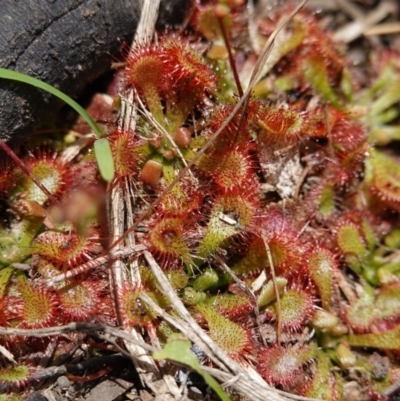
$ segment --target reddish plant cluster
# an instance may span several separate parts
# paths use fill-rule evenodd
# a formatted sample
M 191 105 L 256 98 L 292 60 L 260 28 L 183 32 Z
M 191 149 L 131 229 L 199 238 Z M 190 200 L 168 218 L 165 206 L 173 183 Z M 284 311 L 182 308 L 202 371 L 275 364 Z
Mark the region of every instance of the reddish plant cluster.
M 342 52 L 314 17 L 299 13 L 276 40 L 282 44 L 272 50 L 261 81 L 254 87 L 253 94 L 235 115 L 231 115 L 249 78 L 245 73 L 254 62 L 254 54 L 241 45 L 245 7 L 243 0 L 198 6 L 190 25 L 192 32 L 186 39 L 165 36 L 153 44 L 142 44 L 128 53 L 124 73 L 126 87 L 134 89 L 141 114 L 134 132 L 111 128 L 108 136 L 115 167 L 115 178 L 109 188 L 132 185 L 136 192 L 132 214 L 143 222 L 134 235 L 154 256 L 187 308 L 216 344 L 233 359 L 256 368 L 269 384 L 308 397 L 340 401 L 347 372 L 362 365 L 367 372 L 371 395 L 395 381 L 399 362 L 389 354 L 393 368 L 379 381 L 371 372 L 373 367 L 355 347 L 372 347 L 399 352 L 399 283 L 398 252 L 400 236 L 396 226 L 400 201 L 400 165 L 396 157 L 377 147 L 367 132 L 373 123 L 351 113 L 361 108 L 362 100 L 352 90 L 350 69 Z M 140 267 L 141 284 L 119 283 L 115 301 L 119 313 L 112 312 L 107 273 L 100 267 L 89 273 L 82 268 L 104 252 L 100 226 L 104 191 L 90 155 L 83 155 L 75 162 L 43 149 L 21 157 L 31 172 L 47 188 L 51 196 L 38 188 L 18 167 L 8 166 L 0 176 L 1 197 L 14 214 L 2 229 L 0 237 L 0 304 L 5 312 L 0 321 L 5 326 L 39 328 L 72 320 L 118 320 L 127 328 L 140 327 L 165 342 L 173 330 L 140 298 L 143 293 L 172 315 L 173 306 L 148 268 Z M 257 37 L 262 43 L 282 16 L 281 10 L 259 19 Z M 379 97 L 384 84 L 378 76 L 376 87 L 365 96 L 374 96 L 374 113 L 379 117 Z M 29 263 L 32 272 L 30 280 L 23 272 L 14 272 L 14 264 Z M 78 275 L 57 281 L 59 275 L 76 270 Z M 157 198 L 151 214 L 140 214 Z M 188 164 L 193 164 L 185 176 L 174 182 Z M 393 54 L 386 64 L 393 68 Z
M 8 217 L 1 226 L 0 293 L 2 310 L 1 326 L 33 329 L 66 324 L 71 321 L 108 320 L 105 316 L 109 315 L 112 303 L 109 295 L 106 275 L 99 270 L 91 276 L 83 274 L 71 279 L 63 279 L 52 285 L 48 282 L 55 277 L 75 269 L 97 257 L 103 250 L 100 239 L 101 233 L 98 221 L 99 208 L 104 191 L 99 183 L 99 176 L 90 157 L 82 155 L 81 160 L 68 164 L 62 155 L 54 151 L 47 145 L 21 156 L 22 164 L 29 170 L 31 175 L 45 187 L 46 193 L 35 184 L 31 176 L 25 175 L 23 169 L 14 164 L 9 164 L 4 173 L 8 188 L 2 194 L 2 211 L 9 210 Z M 2 360 L 2 383 L 7 383 L 7 389 L 11 391 L 25 386 L 34 371 L 29 362 L 9 368 L 6 362 Z M 5 338 L 0 341 L 18 358 L 26 353 L 43 352 L 49 341 L 38 342 L 33 338 L 24 337 L 17 340 L 9 341 Z M 29 276 L 22 270 L 17 270 L 19 265 L 28 270 Z

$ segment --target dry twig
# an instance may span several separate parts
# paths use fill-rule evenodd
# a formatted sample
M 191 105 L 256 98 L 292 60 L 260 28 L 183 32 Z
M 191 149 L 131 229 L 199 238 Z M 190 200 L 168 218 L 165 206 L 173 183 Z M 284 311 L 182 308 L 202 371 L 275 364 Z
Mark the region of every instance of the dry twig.
M 42 328 L 38 329 L 20 329 L 16 328 L 0 327 L 0 335 L 11 336 L 19 336 L 36 337 L 38 338 L 78 332 L 85 332 L 87 333 L 100 331 L 114 336 L 130 342 L 139 346 L 143 349 L 151 352 L 156 349 L 142 341 L 135 338 L 131 335 L 117 328 L 105 325 L 80 322 L 73 322 L 66 325 Z
M 55 285 L 57 283 L 87 272 L 93 269 L 107 264 L 109 260 L 109 256 L 100 256 L 91 260 L 86 263 L 79 266 L 64 273 L 58 275 L 47 281 L 46 285 L 50 287 Z M 130 256 L 134 254 L 142 251 L 146 249 L 146 246 L 142 245 L 139 245 L 132 247 L 118 250 L 113 252 L 113 258 L 117 259 Z
M 142 381 L 156 394 L 163 394 L 164 400 L 172 399 L 171 393 L 175 399 L 179 396 L 179 389 L 172 377 L 167 375 L 163 377 L 151 356 L 142 352 L 142 348 L 139 344 L 143 340 L 138 330 L 132 329 L 130 333 L 138 342 L 125 341 L 125 346 L 134 357 L 134 364 Z M 133 203 L 136 198 L 131 184 L 117 182 L 111 190 L 109 201 L 109 217 L 111 237 L 111 243 L 120 238 L 127 227 L 132 226 L 135 207 Z M 150 41 L 153 37 L 155 25 L 161 0 L 144 0 L 140 19 L 135 38 L 132 44 L 132 48 Z M 134 132 L 137 116 L 137 97 L 132 88 L 121 88 L 122 105 L 118 126 L 128 131 Z M 112 287 L 114 291 L 114 299 L 119 323 L 122 324 L 119 302 L 119 295 L 122 283 L 127 281 L 127 271 L 124 263 L 119 258 L 111 265 Z M 133 230 L 123 237 L 118 247 L 110 249 L 110 255 L 114 259 L 115 253 L 126 247 L 130 248 L 135 246 L 135 240 Z M 134 286 L 140 285 L 140 275 L 134 261 L 131 265 L 132 274 L 130 278 Z

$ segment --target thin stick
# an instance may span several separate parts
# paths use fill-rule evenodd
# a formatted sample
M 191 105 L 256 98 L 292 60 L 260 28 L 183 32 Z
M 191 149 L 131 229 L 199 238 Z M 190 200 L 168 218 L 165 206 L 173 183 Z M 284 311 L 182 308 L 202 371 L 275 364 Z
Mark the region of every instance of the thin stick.
M 398 22 L 386 22 L 388 23 L 384 23 L 376 25 L 364 31 L 364 35 L 366 36 L 377 35 L 381 35 L 396 34 L 400 32 L 400 23 Z
M 237 88 L 239 96 L 243 98 L 243 91 L 238 74 L 234 58 L 233 57 L 232 51 L 228 36 L 223 22 L 223 18 L 217 16 L 217 20 L 219 24 L 219 27 L 221 31 L 225 45 L 228 51 L 228 55 L 229 61 L 232 71 Z
M 131 181 L 127 180 L 125 183 L 125 194 L 127 194 L 128 200 L 125 205 L 126 211 L 126 217 L 125 224 L 128 226 L 132 225 L 134 221 L 134 210 L 132 202 L 136 204 L 137 195 L 135 192 L 134 187 Z M 136 258 L 129 263 L 130 273 L 130 277 L 131 281 L 135 286 L 139 287 L 141 284 L 141 278 L 139 270 L 138 258 Z M 132 232 L 126 239 L 126 244 L 128 248 L 134 247 L 136 242 L 135 236 Z
M 339 287 L 348 301 L 352 304 L 353 304 L 357 301 L 357 297 L 351 288 L 350 285 L 345 278 L 343 274 L 340 270 L 337 270 L 336 275 L 337 273 L 338 283 Z
M 293 195 L 293 198 L 296 199 L 299 197 L 300 190 L 303 183 L 305 179 L 310 172 L 311 170 L 311 168 L 308 164 L 303 170 L 300 177 L 297 182 L 296 185 Z
M 126 201 L 124 199 L 124 191 L 122 181 L 117 181 L 115 186 L 111 190 L 108 199 L 110 236 L 109 242 L 111 242 L 124 231 L 125 208 Z M 123 320 L 120 304 L 120 295 L 122 283 L 127 279 L 125 267 L 122 261 L 114 257 L 114 252 L 122 249 L 122 245 L 108 253 L 109 258 L 108 263 L 110 274 L 110 286 L 112 290 L 113 299 L 118 323 L 122 328 L 123 324 Z
M 235 376 L 232 376 L 228 373 L 220 371 L 212 367 L 206 366 L 202 366 L 202 369 L 206 372 L 210 374 L 222 382 L 228 383 L 231 387 L 235 383 L 237 383 L 239 388 L 245 390 L 246 397 L 252 400 L 259 399 L 259 396 L 263 397 L 261 392 L 257 394 L 257 388 L 252 387 L 253 383 L 247 379 L 245 375 L 240 374 Z M 274 390 L 275 393 L 284 396 L 287 401 L 288 399 L 302 401 L 321 401 L 314 399 L 305 397 L 285 392 L 281 390 L 275 389 Z M 274 401 L 270 394 L 263 400 Z M 253 395 L 255 391 L 256 393 L 255 398 Z
M 187 310 L 180 299 L 176 294 L 170 283 L 153 257 L 148 251 L 144 251 L 144 255 L 154 275 L 158 281 L 163 291 L 174 306 L 175 309 L 184 321 L 188 324 L 201 340 L 203 343 L 207 345 L 211 352 L 208 357 L 215 356 L 217 364 L 224 370 L 232 370 L 233 366 L 230 366 L 230 360 L 225 353 L 213 344 L 209 344 L 210 340 L 208 336 L 203 331 Z M 158 308 L 156 313 L 162 313 Z M 146 297 L 145 302 L 149 303 L 149 301 Z M 152 307 L 155 307 L 152 302 Z
M 133 343 L 150 352 L 152 352 L 157 349 L 141 341 L 136 339 L 128 333 L 113 327 L 104 325 L 79 322 L 73 322 L 66 325 L 60 326 L 36 329 L 23 329 L 0 327 L 0 335 L 18 336 L 39 337 L 43 337 L 52 336 L 77 332 L 95 332 L 100 331 Z
M 221 257 L 216 257 L 217 260 L 224 272 L 229 274 L 235 282 L 244 293 L 251 298 L 254 303 L 257 304 L 257 298 L 249 287 L 244 281 L 240 280 L 228 265 L 223 261 Z
M 329 112 L 328 107 L 329 106 L 325 105 L 324 110 L 324 116 L 326 127 L 327 132 L 328 136 L 328 142 L 329 148 L 328 146 L 329 153 L 329 155 L 332 159 L 334 156 L 334 150 L 332 133 L 331 126 L 329 118 Z
M 260 313 L 257 301 L 257 298 L 254 293 L 244 281 L 240 280 L 228 265 L 221 258 L 217 258 L 217 260 L 224 271 L 229 274 L 242 291 L 251 299 L 254 304 L 254 312 L 256 319 L 257 326 L 259 333 L 264 345 L 266 346 L 266 340 L 262 335 L 260 327 L 261 327 Z
M 99 256 L 98 258 L 90 260 L 86 263 L 66 272 L 56 276 L 46 282 L 46 285 L 49 287 L 53 286 L 57 283 L 87 272 L 97 267 L 108 264 L 108 256 Z M 118 250 L 113 252 L 113 258 L 116 259 L 122 257 L 126 257 L 136 253 L 146 250 L 146 245 L 136 245 L 135 247 Z

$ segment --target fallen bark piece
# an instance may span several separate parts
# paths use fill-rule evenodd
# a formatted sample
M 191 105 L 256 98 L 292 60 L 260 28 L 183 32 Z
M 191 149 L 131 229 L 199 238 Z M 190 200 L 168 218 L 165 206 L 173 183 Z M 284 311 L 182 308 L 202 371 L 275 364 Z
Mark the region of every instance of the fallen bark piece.
M 111 54 L 115 54 L 120 47 L 120 41 L 131 42 L 139 20 L 141 9 L 140 2 L 133 0 L 68 0 L 60 2 L 34 0 L 27 2 L 18 2 L 11 0 L 3 0 L 1 6 L 0 24 L 2 28 L 0 36 L 0 67 L 8 68 L 25 73 L 48 83 L 73 97 L 80 93 L 87 85 L 110 68 L 112 59 Z M 40 90 L 21 83 L 0 80 L 0 140 L 16 142 L 26 139 L 38 126 L 43 119 L 54 116 L 63 104 L 52 96 Z M 163 1 L 159 22 L 160 26 L 179 21 L 188 9 L 182 0 Z

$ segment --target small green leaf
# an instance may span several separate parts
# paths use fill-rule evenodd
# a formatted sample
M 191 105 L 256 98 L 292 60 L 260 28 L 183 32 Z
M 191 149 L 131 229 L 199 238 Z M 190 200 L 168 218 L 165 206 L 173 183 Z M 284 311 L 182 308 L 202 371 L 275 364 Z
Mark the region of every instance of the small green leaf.
M 327 68 L 326 67 L 323 58 L 316 55 L 305 59 L 302 65 L 305 80 L 313 87 L 315 91 L 323 97 L 325 101 L 332 103 L 332 105 L 339 109 L 341 108 L 340 102 L 329 81 Z
M 395 80 L 397 81 L 392 82 L 385 92 L 376 100 L 372 104 L 370 108 L 370 115 L 375 116 L 383 112 L 391 106 L 399 102 L 400 98 L 400 92 L 399 94 L 400 86 L 400 80 Z
M 347 253 L 356 255 L 361 258 L 365 256 L 368 252 L 365 245 L 364 241 L 359 232 L 358 227 L 354 223 L 346 221 L 338 228 L 337 233 L 337 239 L 338 245 L 340 249 L 343 253 Z
M 258 298 L 257 303 L 259 308 L 262 308 L 266 306 L 272 302 L 276 300 L 276 295 L 275 288 L 273 280 L 269 280 L 262 288 L 260 294 Z M 277 277 L 276 280 L 277 287 L 279 291 L 279 293 L 284 289 L 288 282 L 285 278 L 281 277 Z
M 15 270 L 11 267 L 5 267 L 7 268 L 0 269 L 0 297 L 1 299 L 4 295 L 6 291 L 7 286 L 12 275 L 14 271 Z
M 218 274 L 214 269 L 208 268 L 203 271 L 204 272 L 193 281 L 193 288 L 197 291 L 204 291 L 209 290 L 214 287 L 217 286 L 218 282 L 219 279 Z
M 223 401 L 229 401 L 229 398 L 215 379 L 211 376 L 202 370 L 197 358 L 195 354 L 190 349 L 190 341 L 181 335 L 176 333 L 170 336 L 164 348 L 159 351 L 153 352 L 153 358 L 157 360 L 165 359 L 174 362 L 185 365 L 203 377 L 206 382 Z
M 106 181 L 112 181 L 114 177 L 114 163 L 111 149 L 109 141 L 105 138 L 101 138 L 94 142 L 94 148 L 97 161 L 102 178 Z

